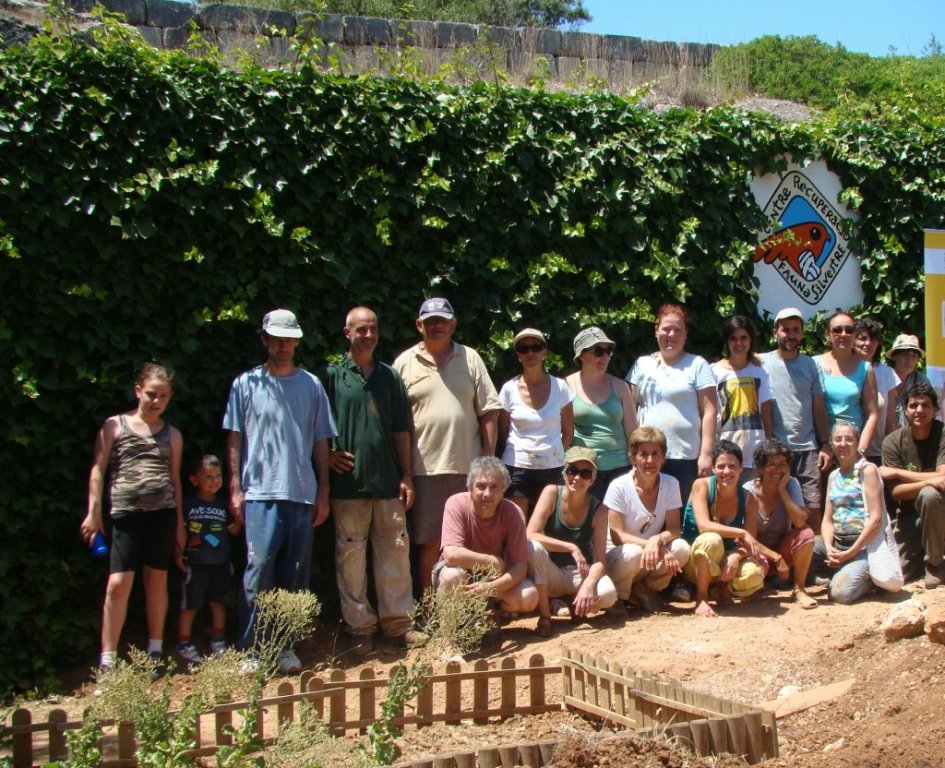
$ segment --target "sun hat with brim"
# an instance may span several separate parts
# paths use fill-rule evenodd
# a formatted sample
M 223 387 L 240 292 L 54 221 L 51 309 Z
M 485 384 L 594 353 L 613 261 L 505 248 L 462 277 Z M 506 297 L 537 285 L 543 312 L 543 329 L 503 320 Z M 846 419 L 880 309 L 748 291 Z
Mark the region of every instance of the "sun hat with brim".
M 261 331 L 271 337 L 284 338 L 301 338 L 303 334 L 296 316 L 293 312 L 285 309 L 275 309 L 265 315 L 262 322 Z
M 595 326 L 591 326 L 580 331 L 573 340 L 574 362 L 577 363 L 582 353 L 598 344 L 606 344 L 616 347 L 615 342 L 608 338 L 602 329 Z
M 891 355 L 900 351 L 917 351 L 921 356 L 925 356 L 921 347 L 917 336 L 909 334 L 899 334 L 894 340 L 889 353 Z
M 521 340 L 527 338 L 533 338 L 547 344 L 547 340 L 542 331 L 534 328 L 525 328 L 517 333 L 512 340 L 513 348 Z
M 596 471 L 598 467 L 598 456 L 596 450 L 583 446 L 573 446 L 565 453 L 565 460 L 566 464 L 572 464 L 581 461 L 585 461 L 593 465 Z

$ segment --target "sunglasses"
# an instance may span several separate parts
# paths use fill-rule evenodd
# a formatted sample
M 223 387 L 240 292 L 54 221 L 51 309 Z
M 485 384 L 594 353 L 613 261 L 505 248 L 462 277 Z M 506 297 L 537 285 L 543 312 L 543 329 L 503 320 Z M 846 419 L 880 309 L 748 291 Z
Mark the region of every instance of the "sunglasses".
M 536 353 L 546 350 L 546 345 L 541 342 L 536 342 L 531 344 L 520 344 L 515 347 L 515 351 L 520 354 L 532 353 Z
M 594 474 L 594 469 L 580 469 L 572 465 L 567 465 L 565 468 L 565 474 L 569 477 L 578 477 L 584 480 L 591 480 Z
M 848 326 L 835 326 L 830 328 L 830 332 L 835 335 L 848 334 L 852 335 L 855 331 L 854 326 L 846 325 Z
M 595 357 L 600 357 L 613 355 L 615 347 L 605 346 L 594 346 L 591 350 Z

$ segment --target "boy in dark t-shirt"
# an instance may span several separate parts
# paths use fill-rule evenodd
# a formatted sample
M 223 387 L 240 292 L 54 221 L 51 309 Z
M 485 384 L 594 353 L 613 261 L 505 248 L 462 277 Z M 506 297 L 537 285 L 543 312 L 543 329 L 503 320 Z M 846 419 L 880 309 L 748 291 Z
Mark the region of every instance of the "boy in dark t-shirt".
M 183 509 L 186 537 L 185 549 L 179 565 L 185 572 L 178 623 L 179 633 L 177 654 L 189 664 L 199 664 L 203 659 L 190 638 L 196 610 L 209 603 L 211 615 L 211 653 L 218 655 L 225 650 L 226 603 L 228 599 L 231 574 L 229 537 L 240 530 L 240 523 L 231 519 L 226 503 L 217 496 L 222 484 L 222 464 L 216 456 L 204 455 L 189 478 L 196 490 L 196 495 L 185 499 Z

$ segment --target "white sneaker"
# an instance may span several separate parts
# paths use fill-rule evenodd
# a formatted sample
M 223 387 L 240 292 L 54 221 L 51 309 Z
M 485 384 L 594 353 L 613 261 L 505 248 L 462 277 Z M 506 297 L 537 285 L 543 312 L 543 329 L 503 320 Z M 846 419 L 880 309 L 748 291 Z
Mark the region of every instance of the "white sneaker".
M 300 659 L 292 649 L 286 649 L 280 654 L 279 669 L 280 673 L 284 674 L 288 674 L 301 671 L 302 667 Z
M 178 643 L 176 650 L 178 655 L 191 665 L 199 665 L 203 660 L 194 644 L 190 642 Z
M 215 657 L 219 657 L 223 655 L 227 649 L 226 641 L 221 640 L 211 640 L 210 645 L 211 654 Z

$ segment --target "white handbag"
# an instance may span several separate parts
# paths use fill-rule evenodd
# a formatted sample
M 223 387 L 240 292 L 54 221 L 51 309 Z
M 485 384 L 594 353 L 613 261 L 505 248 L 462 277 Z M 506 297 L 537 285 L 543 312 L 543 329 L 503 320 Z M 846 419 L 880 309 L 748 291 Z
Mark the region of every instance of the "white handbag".
M 877 587 L 895 593 L 901 589 L 904 583 L 904 577 L 898 552 L 898 548 L 886 508 L 884 496 L 882 492 L 882 479 L 880 478 L 881 492 L 880 497 L 882 506 L 880 529 L 866 545 L 868 569 L 871 580 Z M 863 486 L 863 467 L 861 461 L 858 465 L 861 489 Z

